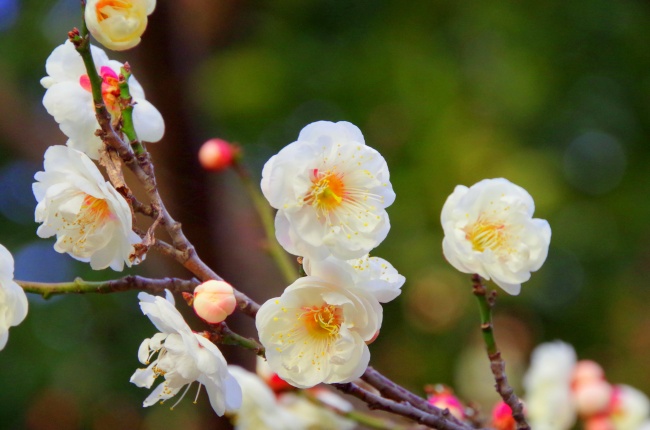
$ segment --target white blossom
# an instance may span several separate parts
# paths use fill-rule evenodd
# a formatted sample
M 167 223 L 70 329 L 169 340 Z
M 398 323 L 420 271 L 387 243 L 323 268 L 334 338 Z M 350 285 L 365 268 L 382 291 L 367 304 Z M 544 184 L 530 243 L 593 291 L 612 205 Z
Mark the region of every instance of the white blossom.
M 443 251 L 446 258 L 452 266 L 463 273 L 476 273 L 486 279 L 491 279 L 508 293 L 515 295 L 519 294 L 522 283 L 530 279 L 530 273 L 539 269 L 546 259 L 550 242 L 551 230 L 547 220 L 533 219 L 534 203 L 527 191 L 503 178 L 483 180 L 469 188 L 459 185 L 448 198 L 442 210 L 441 221 L 444 232 Z
M 384 303 L 390 302 L 398 296 L 401 292 L 401 288 L 405 281 L 404 276 L 400 275 L 394 267 L 386 260 L 378 257 L 372 257 L 366 255 L 360 258 L 344 261 L 335 258 L 331 256 L 323 260 L 312 260 L 306 257 L 303 260 L 303 267 L 306 274 L 319 277 L 328 277 L 333 265 L 338 270 L 347 272 L 352 278 L 352 283 L 355 288 L 362 289 L 373 295 L 379 302 Z
M 138 352 L 139 361 L 149 367 L 142 369 L 137 369 L 129 381 L 140 387 L 150 388 L 157 377 L 164 377 L 164 382 L 160 383 L 144 401 L 143 406 L 147 407 L 175 396 L 181 389 L 187 385 L 184 395 L 195 380 L 205 387 L 212 407 L 220 417 L 225 411 L 239 408 L 242 400 L 242 394 L 240 386 L 228 370 L 226 361 L 219 349 L 211 342 L 200 334 L 193 333 L 173 304 L 173 296 L 167 291 L 167 299 L 142 292 L 138 296 L 141 308 L 160 332 L 142 342 Z M 151 361 L 156 352 L 158 354 L 156 359 Z
M 110 266 L 113 270 L 122 271 L 125 262 L 129 267 L 133 263 L 130 258 L 134 251 L 133 244 L 141 242 L 139 236 L 132 231 L 132 213 L 126 201 L 109 182 L 105 181 L 97 167 L 84 153 L 65 146 L 55 145 L 46 150 L 44 164 L 45 172 L 36 172 L 33 191 L 38 204 L 35 211 L 35 220 L 42 223 L 37 232 L 39 237 L 46 238 L 56 235 L 57 240 L 53 247 L 57 252 L 66 253 L 79 261 L 90 262 L 92 269 L 99 270 Z
M 114 50 L 125 50 L 133 47 L 140 43 L 141 37 L 147 27 L 148 17 L 154 10 L 156 5 L 156 0 L 87 0 L 84 18 L 89 31 L 96 40 L 107 48 Z
M 4 348 L 8 340 L 9 332 L 9 328 L 20 324 L 26 317 L 28 310 L 28 302 L 25 294 L 22 288 L 13 280 L 14 268 L 14 260 L 10 252 L 4 246 L 0 245 L 0 351 Z
M 46 63 L 47 76 L 42 79 L 41 83 L 47 90 L 42 101 L 49 114 L 53 116 L 63 133 L 69 138 L 67 145 L 86 153 L 91 158 L 98 160 L 103 143 L 94 132 L 100 128 L 96 119 L 89 80 L 81 57 L 69 40 L 53 50 Z M 131 95 L 135 104 L 133 111 L 134 128 L 140 140 L 148 142 L 158 142 L 164 134 L 164 123 L 161 115 L 155 107 L 145 99 L 144 89 L 132 75 L 128 82 Z M 91 50 L 97 71 L 102 79 L 102 95 L 108 110 L 114 116 L 119 115 L 120 109 L 118 104 L 119 92 L 117 78 L 123 64 L 113 60 L 109 60 L 105 52 L 97 47 L 91 46 Z
M 275 222 L 276 236 L 281 245 L 292 254 L 322 259 L 331 254 L 338 258 L 349 259 L 362 257 L 384 240 L 390 227 L 389 220 L 385 208 L 391 205 L 395 198 L 385 160 L 377 151 L 365 145 L 364 139 L 359 129 L 351 123 L 319 121 L 308 125 L 300 132 L 298 140 L 285 147 L 265 164 L 262 174 L 261 189 L 272 206 L 278 210 Z
M 332 264 L 325 276 L 307 276 L 300 278 L 288 287 L 280 297 L 269 300 L 262 305 L 256 316 L 256 325 L 261 343 L 265 346 L 267 359 L 271 370 L 288 383 L 300 388 L 311 387 L 321 382 L 328 383 L 349 382 L 359 377 L 366 369 L 370 356 L 366 342 L 371 340 L 380 329 L 382 318 L 382 308 L 375 296 L 364 289 L 354 287 L 353 278 L 348 271 L 343 270 Z
M 243 396 L 241 406 L 238 410 L 226 411 L 234 417 L 235 430 L 300 430 L 304 428 L 296 417 L 280 405 L 275 395 L 268 385 L 255 374 L 240 367 L 231 365 L 227 367 L 241 387 Z
M 523 382 L 526 394 L 525 399 L 527 414 L 531 428 L 538 430 L 567 430 L 572 428 L 576 419 L 576 406 L 571 391 L 571 382 L 576 362 L 576 355 L 574 349 L 569 345 L 559 341 L 539 345 L 532 353 L 530 367 L 525 376 Z
M 301 430 L 310 430 L 314 429 L 323 430 L 351 430 L 357 427 L 356 423 L 339 415 L 328 407 L 317 405 L 303 396 L 290 392 L 282 394 L 279 398 L 279 404 L 283 409 L 291 414 Z M 315 388 L 309 392 L 324 403 L 344 412 L 352 410 L 352 405 L 341 398 L 324 389 Z M 336 402 L 332 406 L 329 402 Z
M 611 419 L 615 430 L 640 430 L 650 417 L 650 402 L 647 396 L 639 390 L 627 385 L 620 384 L 614 386 L 612 404 Z

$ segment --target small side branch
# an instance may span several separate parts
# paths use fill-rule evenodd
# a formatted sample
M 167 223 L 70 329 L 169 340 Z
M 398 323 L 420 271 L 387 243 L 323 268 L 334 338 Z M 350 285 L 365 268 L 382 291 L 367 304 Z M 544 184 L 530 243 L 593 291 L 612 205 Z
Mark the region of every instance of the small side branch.
M 40 295 L 47 299 L 53 295 L 97 293 L 102 294 L 128 291 L 135 290 L 158 294 L 162 293 L 167 289 L 174 293 L 187 292 L 191 292 L 200 283 L 197 279 L 188 280 L 173 278 L 154 279 L 137 276 L 127 276 L 120 279 L 105 281 L 86 281 L 78 277 L 73 282 L 55 283 L 50 283 L 34 282 L 15 280 L 26 292 Z
M 482 283 L 479 274 L 472 275 L 473 293 L 477 298 L 481 317 L 481 329 L 486 346 L 488 357 L 490 361 L 490 367 L 496 382 L 495 386 L 496 390 L 507 405 L 511 408 L 513 417 L 516 421 L 518 430 L 530 430 L 530 426 L 526 421 L 524 413 L 523 405 L 508 382 L 505 370 L 505 362 L 502 357 L 495 340 L 492 322 L 491 312 L 496 300 L 496 290 L 488 294 L 486 287 Z
M 263 357 L 265 356 L 265 348 L 254 339 L 244 337 L 232 331 L 225 322 L 223 322 L 216 324 L 211 324 L 210 329 L 200 333 L 215 344 L 220 343 L 230 345 L 237 345 L 250 350 L 254 351 L 256 355 Z
M 427 413 L 415 407 L 407 402 L 398 402 L 379 396 L 368 391 L 353 383 L 346 383 L 344 384 L 331 384 L 336 388 L 345 393 L 357 397 L 366 403 L 370 409 L 382 410 L 405 417 L 432 428 L 440 430 L 467 430 L 473 428 L 463 424 L 458 424 L 446 418 Z

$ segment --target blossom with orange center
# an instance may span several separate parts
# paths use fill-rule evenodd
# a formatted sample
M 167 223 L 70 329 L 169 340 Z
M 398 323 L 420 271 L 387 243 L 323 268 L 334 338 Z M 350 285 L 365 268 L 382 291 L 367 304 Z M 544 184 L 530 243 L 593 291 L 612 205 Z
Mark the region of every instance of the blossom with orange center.
M 121 272 L 125 263 L 129 266 L 138 261 L 133 261 L 134 244 L 141 241 L 138 235 L 132 231 L 132 213 L 126 201 L 110 183 L 106 182 L 94 163 L 83 153 L 65 146 L 52 146 L 45 153 L 44 171 L 36 173 L 33 189 L 38 204 L 35 213 L 35 220 L 42 223 L 37 231 L 38 237 L 46 238 L 56 235 L 57 239 L 54 247 L 57 252 L 66 253 L 78 260 L 89 262 L 92 268 L 97 270 L 110 267 Z
M 67 145 L 83 152 L 93 159 L 99 159 L 100 151 L 104 144 L 95 133 L 100 127 L 96 119 L 89 78 L 81 57 L 70 41 L 67 41 L 53 50 L 46 63 L 47 76 L 42 79 L 41 83 L 47 90 L 43 98 L 43 104 L 59 125 L 62 132 L 69 138 Z M 134 127 L 139 139 L 146 142 L 157 142 L 163 137 L 165 127 L 162 116 L 154 106 L 146 100 L 144 91 L 133 75 L 128 80 L 129 90 L 134 103 L 133 112 Z M 102 91 L 103 99 L 110 113 L 116 119 L 120 116 L 118 77 L 122 63 L 109 59 L 104 51 L 92 45 L 91 50 L 94 61 L 102 80 Z
M 361 257 L 377 246 L 387 235 L 390 225 L 385 208 L 391 205 L 395 198 L 385 160 L 377 151 L 365 145 L 364 139 L 359 129 L 351 123 L 319 121 L 308 125 L 301 131 L 297 141 L 288 145 L 266 163 L 262 175 L 261 188 L 269 203 L 278 210 L 275 222 L 277 239 L 289 253 L 319 259 L 323 259 L 330 255 L 346 260 Z
M 96 40 L 107 48 L 114 50 L 125 50 L 133 47 L 140 43 L 141 37 L 145 30 L 148 22 L 148 16 L 155 10 L 156 0 L 87 0 L 84 17 L 89 31 Z
M 349 382 L 359 377 L 366 369 L 370 356 L 366 341 L 370 341 L 380 328 L 382 319 L 382 309 L 377 299 L 365 289 L 356 288 L 349 274 L 333 266 L 324 277 L 308 276 L 302 277 L 286 288 L 282 296 L 266 301 L 256 315 L 256 324 L 260 340 L 266 349 L 266 357 L 271 370 L 288 383 L 299 388 L 308 388 L 323 382 L 330 383 Z
M 547 221 L 533 218 L 534 204 L 531 196 L 522 188 L 502 178 L 481 181 L 471 187 L 457 186 L 444 205 L 441 216 L 441 222 L 444 230 L 443 251 L 446 258 L 455 268 L 464 273 L 476 273 L 486 279 L 491 279 L 509 294 L 517 295 L 520 291 L 522 282 L 528 281 L 532 272 L 538 270 L 546 259 L 550 243 L 551 231 Z

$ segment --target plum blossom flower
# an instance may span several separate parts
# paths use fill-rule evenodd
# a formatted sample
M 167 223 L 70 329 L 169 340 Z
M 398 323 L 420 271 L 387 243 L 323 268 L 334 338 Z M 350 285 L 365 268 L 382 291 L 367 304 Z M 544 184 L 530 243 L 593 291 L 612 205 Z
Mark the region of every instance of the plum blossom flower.
M 181 389 L 187 385 L 184 395 L 195 380 L 205 387 L 212 407 L 217 414 L 221 416 L 228 410 L 240 408 L 242 395 L 240 386 L 228 370 L 226 361 L 219 349 L 206 338 L 192 331 L 174 305 L 172 296 L 167 290 L 167 298 L 158 297 L 142 292 L 138 296 L 142 311 L 160 332 L 142 342 L 138 352 L 139 361 L 149 367 L 142 369 L 137 369 L 129 381 L 140 387 L 150 388 L 158 377 L 162 376 L 165 380 L 157 386 L 145 400 L 142 406 L 147 407 L 175 396 Z M 152 362 L 152 357 L 157 353 L 157 357 Z
M 613 424 L 614 430 L 639 430 L 650 417 L 650 401 L 646 395 L 640 391 L 628 385 L 619 384 L 614 386 L 611 401 L 611 411 L 610 418 Z
M 319 259 L 332 255 L 341 259 L 350 259 L 362 257 L 384 240 L 390 227 L 389 220 L 385 208 L 391 205 L 396 198 L 389 180 L 389 173 L 385 160 L 377 151 L 365 145 L 364 139 L 359 129 L 351 123 L 319 121 L 308 125 L 302 129 L 297 140 L 284 148 L 265 164 L 262 174 L 261 188 L 269 203 L 278 210 L 275 221 L 276 236 L 281 245 L 292 254 Z
M 317 405 L 303 396 L 298 395 L 292 392 L 282 394 L 279 398 L 279 403 L 282 408 L 293 416 L 295 421 L 299 424 L 299 428 L 303 430 L 309 429 L 330 430 L 351 430 L 357 428 L 357 424 L 353 421 L 347 419 L 336 413 L 333 409 L 344 412 L 348 412 L 353 410 L 353 406 L 348 402 L 327 390 L 316 387 L 310 390 L 310 394 L 327 406 L 327 407 Z
M 366 255 L 360 258 L 343 261 L 330 256 L 324 260 L 312 260 L 306 257 L 303 260 L 303 269 L 307 275 L 323 277 L 327 277 L 333 266 L 338 270 L 346 272 L 351 277 L 351 281 L 355 288 L 362 289 L 371 294 L 381 303 L 386 303 L 391 301 L 400 295 L 402 286 L 405 282 L 404 276 L 400 275 L 394 267 L 387 261 L 383 258 Z
M 109 49 L 116 50 L 125 50 L 133 47 L 140 43 L 141 37 L 147 27 L 148 17 L 154 10 L 156 6 L 156 0 L 87 0 L 84 17 L 89 31 L 97 41 Z
M 63 133 L 69 138 L 67 145 L 83 152 L 93 159 L 98 159 L 103 144 L 100 138 L 94 132 L 100 128 L 95 116 L 90 84 L 82 59 L 69 40 L 53 50 L 46 63 L 47 76 L 41 80 L 42 86 L 47 89 L 42 102 L 49 114 L 53 116 Z M 136 132 L 141 141 L 158 142 L 164 134 L 164 123 L 161 115 L 155 107 L 145 99 L 143 88 L 132 75 L 128 82 L 131 95 L 135 104 L 133 111 L 133 119 Z M 109 60 L 105 52 L 97 47 L 91 46 L 91 52 L 98 71 L 102 79 L 102 95 L 108 110 L 114 117 L 120 113 L 118 102 L 119 98 L 118 75 L 123 64 L 113 60 Z
M 448 198 L 443 207 L 440 220 L 444 231 L 443 252 L 450 264 L 463 273 L 476 273 L 486 279 L 491 279 L 509 294 L 516 295 L 520 293 L 521 283 L 529 279 L 532 272 L 538 270 L 546 259 L 550 242 L 551 230 L 547 221 L 540 219 L 533 219 L 534 203 L 527 191 L 503 178 L 482 180 L 469 188 L 459 185 Z
M 35 220 L 42 223 L 37 232 L 39 237 L 46 238 L 56 235 L 57 240 L 53 248 L 60 253 L 67 253 L 75 259 L 89 263 L 93 269 L 100 270 L 110 266 L 113 270 L 119 271 L 123 270 L 124 263 L 131 267 L 135 243 L 141 242 L 139 236 L 132 231 L 132 213 L 126 201 L 109 182 L 105 181 L 97 167 L 84 153 L 65 146 L 56 145 L 49 148 L 45 154 L 44 167 L 45 171 L 36 173 L 33 191 L 38 203 L 35 212 Z
M 226 411 L 230 415 L 234 415 L 235 430 L 300 430 L 304 428 L 295 416 L 280 406 L 274 393 L 268 385 L 257 375 L 238 366 L 231 365 L 227 368 L 242 388 L 242 400 L 241 407 L 235 411 Z
M 25 294 L 22 288 L 13 280 L 14 268 L 14 260 L 10 252 L 4 246 L 0 245 L 0 351 L 4 348 L 8 340 L 9 332 L 9 328 L 20 324 L 26 317 L 28 310 L 28 302 Z
M 574 349 L 569 345 L 559 341 L 539 345 L 532 353 L 530 367 L 524 378 L 523 384 L 526 391 L 525 401 L 527 414 L 531 428 L 538 430 L 568 430 L 574 425 L 576 418 L 576 407 L 571 391 L 571 384 L 573 373 L 576 363 L 576 355 Z
M 323 269 L 323 276 L 304 276 L 288 286 L 280 297 L 270 299 L 262 305 L 256 316 L 256 325 L 261 343 L 265 346 L 267 359 L 271 370 L 288 383 L 299 388 L 308 388 L 322 382 L 327 383 L 349 382 L 359 377 L 366 369 L 370 356 L 366 342 L 371 340 L 380 329 L 383 314 L 381 306 L 375 296 L 364 289 L 355 287 L 352 275 L 334 264 L 329 264 L 329 271 Z

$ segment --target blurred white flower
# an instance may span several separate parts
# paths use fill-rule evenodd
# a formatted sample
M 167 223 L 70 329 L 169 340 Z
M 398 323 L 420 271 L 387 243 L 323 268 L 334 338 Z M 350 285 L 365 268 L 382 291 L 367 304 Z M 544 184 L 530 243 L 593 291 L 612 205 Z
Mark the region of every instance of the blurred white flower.
M 524 378 L 523 383 L 526 392 L 525 401 L 528 420 L 532 428 L 536 430 L 566 430 L 571 429 L 576 420 L 576 407 L 571 391 L 571 382 L 576 362 L 576 355 L 574 349 L 569 345 L 559 341 L 539 345 L 532 353 L 530 367 Z
M 142 369 L 137 369 L 129 381 L 140 387 L 150 388 L 157 377 L 163 376 L 165 381 L 159 384 L 145 400 L 143 406 L 147 407 L 175 396 L 181 389 L 187 385 L 183 395 L 189 390 L 190 386 L 195 380 L 206 388 L 212 408 L 220 417 L 227 410 L 239 409 L 242 399 L 242 394 L 240 386 L 228 370 L 226 361 L 219 349 L 211 342 L 203 336 L 193 333 L 173 304 L 173 297 L 167 290 L 167 299 L 142 292 L 138 295 L 142 312 L 147 316 L 160 332 L 142 342 L 138 352 L 139 361 L 149 367 Z M 157 352 L 156 360 L 150 361 Z
M 113 270 L 122 271 L 125 262 L 130 267 L 132 263 L 130 257 L 134 251 L 133 244 L 141 242 L 139 236 L 132 231 L 132 213 L 126 201 L 109 182 L 105 181 L 95 164 L 83 153 L 65 146 L 56 145 L 49 147 L 45 154 L 44 166 L 45 172 L 36 172 L 33 191 L 38 204 L 35 211 L 35 220 L 42 223 L 37 232 L 39 237 L 46 238 L 56 235 L 57 240 L 53 248 L 60 253 L 67 253 L 79 261 L 90 262 L 92 269 L 99 270 L 110 266 Z
M 614 430 L 640 430 L 645 423 L 650 417 L 650 402 L 647 396 L 640 391 L 630 386 L 629 385 L 615 385 L 613 389 L 610 418 L 614 426 Z
M 140 43 L 141 37 L 147 27 L 148 17 L 154 10 L 156 5 L 156 0 L 87 0 L 84 18 L 89 31 L 96 40 L 109 49 L 116 50 L 125 50 L 133 47 Z
M 22 288 L 13 280 L 14 270 L 14 260 L 10 252 L 2 245 L 0 245 L 0 351 L 4 348 L 8 340 L 9 332 L 9 328 L 20 324 L 26 317 L 28 310 L 28 302 L 25 294 Z
M 42 101 L 49 114 L 53 116 L 63 133 L 70 138 L 67 145 L 83 152 L 93 159 L 98 159 L 103 142 L 94 132 L 100 128 L 96 119 L 89 80 L 81 57 L 69 40 L 53 50 L 46 63 L 47 76 L 42 79 L 41 83 L 47 90 Z M 133 75 L 128 82 L 131 95 L 135 104 L 133 111 L 134 126 L 140 140 L 148 142 L 158 142 L 164 134 L 164 124 L 162 116 L 154 106 L 146 100 L 143 89 Z M 109 59 L 104 51 L 91 45 L 91 51 L 97 70 L 103 80 L 102 89 L 103 99 L 110 113 L 115 116 L 120 113 L 118 103 L 119 91 L 117 80 L 122 63 Z
M 360 258 L 344 261 L 331 256 L 323 260 L 315 260 L 305 257 L 303 260 L 303 267 L 306 274 L 323 278 L 327 278 L 333 266 L 339 271 L 347 272 L 351 278 L 351 282 L 354 288 L 362 289 L 375 296 L 378 301 L 382 303 L 386 303 L 391 301 L 400 295 L 405 279 L 389 262 L 382 258 L 366 255 Z
M 443 252 L 450 264 L 463 273 L 476 273 L 486 279 L 491 279 L 509 294 L 516 295 L 520 293 L 521 283 L 529 280 L 531 272 L 538 270 L 546 260 L 552 232 L 547 221 L 539 219 L 533 219 L 534 203 L 527 191 L 503 178 L 481 180 L 469 188 L 459 185 L 448 198 L 442 210 L 441 221 L 444 232 Z
M 279 398 L 279 403 L 286 411 L 290 412 L 302 430 L 310 430 L 314 429 L 323 430 L 351 430 L 357 427 L 356 423 L 339 415 L 328 407 L 317 405 L 303 396 L 291 392 L 282 394 Z M 320 390 L 316 388 L 309 393 L 319 400 L 328 405 L 344 412 L 348 411 L 352 409 L 352 405 L 347 402 L 340 397 L 326 390 Z
M 256 375 L 238 366 L 228 366 L 229 370 L 241 387 L 243 395 L 241 407 L 235 411 L 226 411 L 234 416 L 235 430 L 302 430 L 303 428 L 295 416 L 279 405 L 274 393 L 266 383 Z
M 371 340 L 380 329 L 382 318 L 382 308 L 376 298 L 366 290 L 355 287 L 349 272 L 341 270 L 336 265 L 330 265 L 330 269 L 325 278 L 310 276 L 302 277 L 286 288 L 281 297 L 272 299 L 263 304 L 257 314 L 256 324 L 260 340 L 266 349 L 266 356 L 271 370 L 288 383 L 300 388 L 308 388 L 322 382 L 327 383 L 349 382 L 359 377 L 366 369 L 370 356 L 366 342 Z
M 351 123 L 319 121 L 308 125 L 301 131 L 297 141 L 288 145 L 266 163 L 262 173 L 261 188 L 269 203 L 278 210 L 275 222 L 277 239 L 289 253 L 321 260 L 331 254 L 340 259 L 350 259 L 362 257 L 384 240 L 390 227 L 389 220 L 385 208 L 391 205 L 395 198 L 385 160 L 377 151 L 365 145 L 364 139 L 359 129 Z

